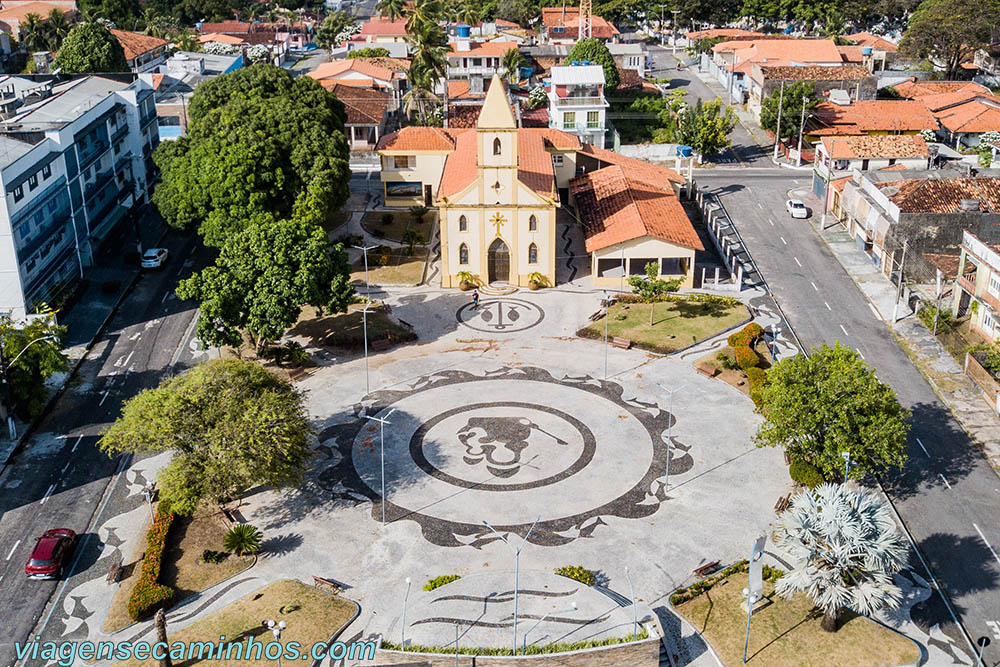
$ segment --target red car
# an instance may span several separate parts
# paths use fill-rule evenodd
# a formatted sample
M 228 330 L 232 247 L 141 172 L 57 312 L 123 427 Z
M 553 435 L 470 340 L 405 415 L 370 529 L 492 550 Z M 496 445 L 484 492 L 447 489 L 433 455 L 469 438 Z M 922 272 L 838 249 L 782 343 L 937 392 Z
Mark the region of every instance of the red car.
M 73 530 L 60 528 L 46 531 L 42 536 L 38 538 L 29 560 L 25 567 L 25 573 L 29 578 L 38 579 L 55 579 L 63 575 L 75 544 L 77 535 Z

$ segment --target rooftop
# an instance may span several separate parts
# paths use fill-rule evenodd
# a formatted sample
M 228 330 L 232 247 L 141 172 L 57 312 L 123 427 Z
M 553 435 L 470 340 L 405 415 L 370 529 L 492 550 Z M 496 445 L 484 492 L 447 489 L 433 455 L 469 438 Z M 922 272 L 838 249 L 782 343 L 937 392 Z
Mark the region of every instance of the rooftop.
M 234 20 L 220 22 L 202 22 L 199 27 L 199 32 L 204 33 L 230 33 L 245 34 L 250 32 L 253 24 Z
M 902 97 L 910 99 L 918 99 L 925 96 L 964 91 L 971 91 L 985 94 L 989 94 L 990 90 L 979 84 L 968 81 L 924 81 L 914 78 L 892 86 Z
M 938 213 L 942 214 L 959 213 L 961 201 L 973 199 L 980 201 L 980 212 L 1000 213 L 1000 178 L 990 178 L 919 178 L 884 182 L 877 185 L 903 213 Z
M 859 65 L 846 65 L 824 66 L 815 65 L 801 66 L 780 66 L 758 65 L 766 79 L 777 80 L 828 81 L 832 80 L 859 81 L 872 75 L 868 69 Z
M 144 54 L 167 46 L 169 41 L 160 38 L 135 32 L 112 29 L 109 31 L 118 41 L 121 45 L 124 51 L 126 60 L 130 61 Z
M 832 153 L 833 159 L 901 158 L 926 158 L 930 155 L 925 141 L 920 135 L 859 135 L 853 136 L 825 137 L 822 142 L 827 153 Z
M 556 34 L 561 38 L 575 38 L 579 27 L 580 20 L 579 7 L 546 7 L 541 10 L 543 24 L 551 37 Z M 618 29 L 602 17 L 592 13 L 591 21 L 592 37 L 607 39 L 619 34 Z M 552 28 L 563 27 L 565 32 L 559 33 L 553 33 Z
M 894 132 L 901 132 L 938 129 L 938 122 L 923 103 L 915 100 L 861 100 L 843 106 L 823 101 L 814 108 L 815 125 L 840 134 L 858 134 L 883 131 Z
M 21 130 L 34 129 L 54 129 L 65 125 L 80 117 L 88 110 L 111 94 L 129 88 L 131 84 L 95 76 L 88 76 L 83 78 L 56 85 L 52 89 L 53 95 L 36 103 L 21 108 L 9 122 L 19 125 Z
M 713 39 L 720 37 L 766 37 L 766 34 L 738 28 L 714 28 L 711 29 L 689 32 L 684 35 L 688 40 Z
M 28 14 L 37 14 L 44 22 L 53 9 L 58 9 L 65 12 L 67 11 L 64 5 L 55 3 L 39 1 L 35 1 L 21 5 L 0 9 L 0 22 L 9 23 L 14 22 L 18 23 L 23 22 Z
M 1000 131 L 1000 98 L 980 96 L 973 99 L 943 109 L 934 113 L 942 126 L 955 133 L 981 133 L 989 131 Z
M 455 150 L 455 133 L 439 128 L 415 126 L 409 126 L 385 135 L 378 141 L 377 150 L 394 151 L 415 151 L 448 152 Z
M 390 81 L 401 76 L 393 70 L 370 63 L 364 58 L 357 59 L 342 59 L 320 64 L 316 69 L 306 73 L 309 77 L 318 80 L 336 77 L 348 72 L 355 72 L 373 79 L 378 79 L 384 81 Z
M 898 46 L 894 43 L 882 37 L 866 32 L 859 32 L 848 35 L 844 35 L 843 38 L 860 46 L 872 47 L 873 49 L 882 50 L 888 52 L 894 52 L 898 51 Z
M 841 54 L 833 40 L 825 39 L 773 39 L 769 38 L 746 41 L 731 41 L 723 42 L 713 47 L 713 52 L 735 52 L 736 63 L 749 60 L 760 63 L 775 60 L 799 64 L 818 63 L 841 64 L 842 60 Z
M 405 20 L 402 19 L 394 21 L 380 17 L 373 17 L 362 25 L 359 35 L 366 36 L 406 36 Z
M 346 86 L 338 82 L 323 82 L 331 85 L 325 87 L 344 103 L 347 116 L 346 123 L 354 125 L 377 125 L 382 122 L 391 99 L 391 94 L 377 89 Z
M 605 80 L 603 65 L 579 65 L 577 66 L 556 66 L 551 68 L 550 76 L 553 85 L 558 85 L 581 84 L 585 85 L 604 84 Z
M 466 50 L 459 49 L 459 43 L 453 42 L 448 44 L 449 50 L 448 57 L 501 57 L 511 50 L 517 50 L 517 45 L 512 42 L 496 41 L 480 42 L 470 41 Z

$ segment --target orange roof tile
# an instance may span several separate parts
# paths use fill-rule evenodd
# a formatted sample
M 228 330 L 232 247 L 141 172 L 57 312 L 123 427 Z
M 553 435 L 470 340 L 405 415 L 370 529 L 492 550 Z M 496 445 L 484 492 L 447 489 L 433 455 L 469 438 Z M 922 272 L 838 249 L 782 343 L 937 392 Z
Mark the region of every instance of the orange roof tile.
M 925 139 L 918 135 L 862 135 L 858 136 L 841 136 L 827 137 L 822 140 L 827 153 L 832 153 L 833 159 L 899 158 L 927 158 L 929 154 Z
M 347 123 L 354 125 L 362 124 L 367 125 L 381 123 L 384 117 L 391 99 L 391 95 L 381 90 L 370 88 L 357 88 L 350 86 L 345 86 L 339 82 L 333 82 L 328 90 L 344 103 L 347 116 Z M 321 82 L 324 84 L 332 82 Z
M 140 33 L 111 29 L 110 32 L 120 43 L 124 51 L 126 60 L 132 60 L 155 49 L 164 47 L 168 44 L 167 40 Z
M 502 57 L 510 50 L 517 50 L 517 45 L 512 42 L 508 42 L 491 41 L 489 42 L 470 42 L 468 50 L 458 50 L 458 43 L 448 43 L 449 49 L 448 57 Z
M 363 59 L 344 59 L 320 64 L 316 69 L 307 73 L 309 77 L 318 80 L 337 77 L 346 72 L 350 71 L 359 73 L 371 78 L 386 81 L 390 81 L 399 76 L 393 71 L 367 62 Z
M 674 170 L 658 166 L 642 160 L 631 158 L 609 150 L 600 148 L 590 144 L 584 144 L 581 152 L 598 160 L 602 168 L 606 165 L 615 165 L 624 167 L 632 177 L 652 183 L 663 183 L 667 181 L 683 184 L 686 180 Z
M 557 36 L 561 38 L 575 38 L 580 24 L 579 7 L 546 7 L 542 10 L 542 21 L 550 36 Z M 592 14 L 591 19 L 592 37 L 607 39 L 619 34 L 617 28 L 602 17 Z M 562 27 L 566 30 L 561 33 L 552 33 L 552 27 Z
M 950 107 L 974 100 L 978 97 L 984 97 L 996 99 L 989 93 L 984 94 L 970 88 L 964 89 L 952 92 L 922 96 L 919 99 L 930 111 L 935 112 L 943 110 Z
M 910 99 L 918 99 L 930 95 L 937 95 L 969 90 L 979 93 L 990 94 L 990 90 L 979 84 L 967 81 L 923 81 L 913 78 L 909 80 L 892 86 L 902 97 Z
M 922 102 L 911 100 L 862 100 L 843 106 L 823 101 L 814 108 L 814 117 L 821 127 L 853 126 L 861 132 L 893 131 L 898 132 L 914 131 L 927 129 L 935 131 L 938 127 L 938 122 Z M 841 134 L 852 134 L 856 132 L 852 129 Z
M 662 180 L 657 184 L 635 178 L 619 165 L 612 165 L 575 179 L 569 184 L 584 226 L 586 251 L 591 252 L 633 239 L 650 236 L 684 247 L 699 250 L 705 249 L 683 206 L 669 183 Z
M 860 32 L 843 36 L 844 39 L 854 42 L 859 46 L 868 47 L 889 52 L 898 52 L 898 46 L 894 43 L 882 37 L 866 32 Z
M 959 213 L 962 199 L 975 199 L 979 201 L 981 212 L 995 213 L 1000 212 L 1000 178 L 954 178 L 952 179 L 912 179 L 880 183 L 878 187 L 905 213 Z
M 18 23 L 23 22 L 28 14 L 36 14 L 44 22 L 53 9 L 58 9 L 66 13 L 66 9 L 64 5 L 40 1 L 36 1 L 16 6 L 4 7 L 0 12 L 0 21 L 7 23 L 13 22 Z M 75 13 L 70 10 L 69 14 Z
M 838 51 L 840 52 L 842 61 L 845 63 L 861 64 L 864 60 L 862 46 L 854 46 L 850 45 L 846 46 L 838 45 Z
M 1000 99 L 980 97 L 964 103 L 941 110 L 935 114 L 942 126 L 955 133 L 980 133 L 990 131 L 1000 131 Z
M 843 62 L 834 40 L 824 39 L 756 39 L 748 41 L 727 41 L 714 46 L 712 51 L 721 52 L 734 51 L 737 63 L 749 60 L 760 63 L 776 60 L 797 63 L 827 63 L 834 64 Z
M 246 39 L 243 37 L 218 33 L 210 33 L 201 35 L 198 39 L 199 43 L 203 44 L 211 42 L 216 42 L 233 45 L 241 45 L 246 43 Z
M 250 32 L 253 24 L 232 20 L 220 22 L 205 22 L 200 25 L 199 31 L 203 33 L 240 33 L 245 34 Z
M 454 134 L 440 128 L 414 126 L 410 126 L 383 136 L 378 143 L 377 150 L 394 151 L 418 151 L 449 152 L 455 150 L 455 141 Z
M 552 198 L 556 196 L 556 184 L 551 155 L 546 151 L 544 135 L 536 131 L 528 131 L 520 130 L 518 134 L 518 180 L 538 194 Z
M 405 23 L 407 22 L 403 19 L 393 21 L 389 19 L 381 17 L 373 17 L 362 25 L 361 30 L 359 34 L 363 36 L 405 36 L 406 32 Z
M 689 32 L 684 35 L 688 40 L 711 39 L 722 37 L 766 37 L 765 34 L 744 29 L 734 28 L 715 28 L 711 29 Z
M 825 81 L 859 81 L 872 75 L 868 69 L 859 65 L 844 65 L 822 66 L 818 65 L 800 66 L 782 66 L 763 65 L 755 63 L 761 70 L 765 79 L 780 80 Z

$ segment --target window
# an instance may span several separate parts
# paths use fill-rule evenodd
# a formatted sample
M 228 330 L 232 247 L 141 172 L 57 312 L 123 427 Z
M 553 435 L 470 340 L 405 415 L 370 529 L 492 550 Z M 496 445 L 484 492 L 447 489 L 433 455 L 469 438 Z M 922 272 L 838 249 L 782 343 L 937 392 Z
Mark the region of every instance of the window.
M 463 232 L 468 230 L 468 223 L 467 219 L 465 215 L 461 215 L 459 219 L 459 231 Z
M 528 248 L 528 264 L 536 264 L 538 260 L 538 252 L 537 247 L 535 243 L 531 243 Z
M 600 128 L 600 113 L 597 111 L 588 111 L 587 114 L 587 127 L 590 129 Z
M 563 166 L 564 155 L 559 154 L 552 154 L 552 162 L 554 166 L 559 167 Z
M 1000 276 L 994 273 L 991 273 L 989 279 L 988 288 L 988 292 L 992 295 L 996 297 L 1000 297 Z
M 888 162 L 889 166 L 892 166 L 896 164 L 897 160 L 894 158 L 890 158 Z
M 469 253 L 467 245 L 463 243 L 459 248 L 459 265 L 467 265 L 469 261 Z
M 409 163 L 410 156 L 398 155 L 393 157 L 393 164 L 394 168 L 399 169 L 408 169 L 410 166 L 410 161 Z
M 90 176 L 90 167 L 89 167 L 85 169 L 83 173 L 83 177 L 85 180 L 89 180 Z
M 23 186 L 19 186 L 14 189 L 13 193 L 14 201 L 17 202 L 23 199 L 24 194 L 23 193 Z
M 987 332 L 992 335 L 996 331 L 997 327 L 997 322 L 989 313 L 984 310 L 983 319 L 983 329 Z
M 473 66 L 476 67 L 481 67 L 482 65 L 482 58 L 473 58 Z
M 493 145 L 493 156 L 497 156 L 501 155 L 502 145 L 500 139 L 498 138 L 494 138 Z
M 665 276 L 682 275 L 684 274 L 682 262 L 682 258 L 661 258 L 661 267 L 660 274 Z
M 869 169 L 869 160 L 867 159 L 863 159 L 862 162 L 861 171 L 865 171 Z
M 33 190 L 37 188 L 38 184 L 38 178 L 37 174 L 32 174 L 28 180 L 29 190 L 33 191 Z
M 552 32 L 555 34 L 559 34 L 564 33 L 564 27 L 558 26 L 556 26 L 552 28 Z
M 575 129 L 575 112 L 565 112 L 563 115 L 563 125 L 564 129 Z
M 529 222 L 528 225 L 529 231 L 537 231 L 537 220 L 536 216 L 532 214 L 529 218 Z
M 42 169 L 42 173 L 43 179 L 47 179 L 51 177 L 52 172 L 51 168 L 51 164 L 46 164 Z

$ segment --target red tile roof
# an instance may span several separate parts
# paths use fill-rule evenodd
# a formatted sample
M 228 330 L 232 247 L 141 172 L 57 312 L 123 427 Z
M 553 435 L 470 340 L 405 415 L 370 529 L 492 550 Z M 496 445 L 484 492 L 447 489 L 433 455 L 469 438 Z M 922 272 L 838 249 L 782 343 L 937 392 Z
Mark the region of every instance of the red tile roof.
M 843 36 L 844 39 L 855 43 L 860 46 L 867 46 L 879 50 L 883 50 L 887 52 L 898 52 L 898 46 L 894 43 L 882 37 L 866 32 L 860 32 Z
M 233 20 L 219 22 L 205 22 L 200 25 L 199 31 L 202 33 L 233 33 L 246 34 L 250 32 L 252 27 L 251 23 L 242 22 Z
M 390 81 L 401 76 L 392 70 L 368 62 L 362 58 L 357 59 L 344 59 L 320 64 L 316 69 L 307 73 L 308 77 L 319 80 L 337 77 L 349 71 L 359 73 L 371 78 L 386 81 Z
M 910 99 L 918 99 L 930 95 L 937 95 L 969 90 L 978 93 L 989 94 L 990 90 L 979 84 L 967 81 L 923 81 L 912 78 L 892 87 L 903 97 Z
M 765 78 L 773 80 L 829 81 L 859 81 L 872 75 L 868 69 L 862 66 L 853 64 L 845 65 L 823 66 L 816 65 L 808 66 L 775 66 L 758 64 Z
M 959 213 L 961 200 L 974 199 L 980 201 L 980 212 L 1000 213 L 1000 178 L 955 178 L 953 179 L 913 179 L 880 183 L 878 187 L 905 213 Z
M 124 51 L 126 60 L 132 60 L 155 49 L 164 47 L 168 44 L 167 40 L 140 33 L 113 29 L 109 31 L 118 41 L 121 45 Z
M 510 50 L 517 50 L 517 45 L 512 42 L 500 42 L 496 41 L 484 42 L 470 42 L 467 50 L 459 50 L 458 43 L 448 43 L 449 50 L 448 57 L 452 58 L 461 57 L 502 57 Z
M 0 21 L 7 23 L 18 23 L 23 22 L 28 14 L 35 14 L 44 22 L 53 9 L 58 9 L 66 14 L 67 10 L 62 4 L 39 1 L 36 1 L 14 6 L 5 6 L 0 12 Z M 71 18 L 75 11 L 69 11 L 67 18 Z
M 369 88 L 358 88 L 334 82 L 328 89 L 344 103 L 347 116 L 347 123 L 353 125 L 377 125 L 381 123 L 384 117 L 391 99 L 391 95 L 381 90 Z
M 216 42 L 233 45 L 241 45 L 246 43 L 246 36 L 237 36 L 220 33 L 207 33 L 201 35 L 198 39 L 199 43 L 203 44 L 211 42 Z
M 438 198 L 443 199 L 456 195 L 473 183 L 477 176 L 477 133 L 473 130 L 462 130 L 457 136 L 455 143 L 455 151 L 449 154 L 446 160 L 438 191 Z
M 449 152 L 455 150 L 455 139 L 454 134 L 440 128 L 410 126 L 383 136 L 378 143 L 377 150 L 396 151 L 416 151 Z
M 703 250 L 703 245 L 687 214 L 669 182 L 663 178 L 654 183 L 640 178 L 618 165 L 612 165 L 575 179 L 569 184 L 585 229 L 586 251 L 591 252 L 627 241 L 647 236 L 661 239 L 682 247 Z
M 394 21 L 381 17 L 374 17 L 362 25 L 359 35 L 364 36 L 406 36 L 405 20 L 402 19 Z
M 527 128 L 547 128 L 549 121 L 548 109 L 544 107 L 537 109 L 522 110 L 522 127 Z
M 734 52 L 737 63 L 749 60 L 760 63 L 776 60 L 795 63 L 828 63 L 833 64 L 842 62 L 841 55 L 832 39 L 778 39 L 768 38 L 748 41 L 731 41 L 723 42 L 712 48 L 716 52 Z
M 685 183 L 685 179 L 674 170 L 658 166 L 648 162 L 628 157 L 612 151 L 600 148 L 590 144 L 586 144 L 581 147 L 582 153 L 598 160 L 601 167 L 612 165 L 624 167 L 628 173 L 636 178 L 654 183 L 662 183 L 666 181 L 670 181 L 681 184 Z
M 813 110 L 816 125 L 821 128 L 846 130 L 837 132 L 839 134 L 852 134 L 883 131 L 894 132 L 918 131 L 926 129 L 937 130 L 938 122 L 922 102 L 911 100 L 863 100 L 842 106 L 827 102 L 820 103 Z
M 934 114 L 943 126 L 953 133 L 980 133 L 990 131 L 1000 131 L 1000 99 L 990 96 L 980 96 L 972 100 L 942 109 Z
M 736 28 L 715 28 L 711 29 L 689 32 L 684 35 L 688 40 L 711 39 L 722 37 L 768 37 L 765 34 L 748 30 Z
M 833 159 L 899 158 L 927 158 L 929 154 L 926 142 L 920 135 L 861 135 L 859 136 L 837 136 L 824 138 L 822 142 L 827 148 L 827 152 L 832 152 Z
M 546 149 L 545 135 L 541 132 L 521 129 L 518 133 L 518 180 L 538 194 L 553 199 L 556 195 L 556 184 L 554 170 L 550 153 Z
M 579 7 L 566 7 L 564 11 L 563 7 L 547 7 L 542 9 L 542 20 L 550 38 L 557 37 L 561 39 L 568 38 L 575 38 L 578 32 L 580 20 L 579 13 Z M 616 27 L 603 18 L 597 15 L 592 15 L 591 22 L 592 36 L 596 38 L 607 39 L 619 34 Z M 552 33 L 552 27 L 564 27 L 564 33 Z

